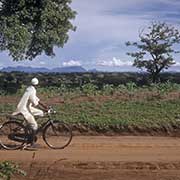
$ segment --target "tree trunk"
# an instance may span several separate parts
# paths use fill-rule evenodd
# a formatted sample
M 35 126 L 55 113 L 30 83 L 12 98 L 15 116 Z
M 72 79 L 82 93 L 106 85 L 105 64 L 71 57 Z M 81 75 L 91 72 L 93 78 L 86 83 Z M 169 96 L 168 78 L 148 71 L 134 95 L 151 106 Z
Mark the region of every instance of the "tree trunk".
M 154 83 L 158 83 L 158 81 L 159 73 L 157 72 L 155 72 L 151 74 L 152 78 L 152 82 Z

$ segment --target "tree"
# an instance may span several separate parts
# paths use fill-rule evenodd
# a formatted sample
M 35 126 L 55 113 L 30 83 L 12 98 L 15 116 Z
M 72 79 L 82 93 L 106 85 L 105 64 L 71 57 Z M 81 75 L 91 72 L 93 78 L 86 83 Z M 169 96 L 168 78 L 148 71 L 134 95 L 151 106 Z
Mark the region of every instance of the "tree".
M 143 29 L 139 34 L 140 42 L 127 42 L 126 45 L 129 46 L 135 46 L 135 47 L 140 50 L 138 52 L 128 53 L 127 54 L 134 58 L 134 61 L 133 66 L 134 66 L 141 69 L 146 69 L 146 71 L 150 74 L 153 83 L 157 82 L 158 80 L 159 75 L 162 70 L 167 69 L 172 65 L 175 64 L 174 60 L 172 55 L 175 53 L 179 53 L 180 52 L 174 50 L 174 46 L 175 44 L 180 42 L 180 34 L 178 30 L 171 26 L 165 23 L 159 22 L 152 22 L 152 24 L 148 27 L 146 33 Z
M 68 33 L 70 30 L 75 31 L 75 28 L 72 24 L 71 20 L 75 18 L 76 12 L 72 10 L 70 6 L 71 0 L 0 0 L 0 50 L 3 51 L 8 50 L 10 55 L 15 61 L 28 59 L 31 60 L 44 52 L 48 56 L 54 56 L 54 47 L 60 47 L 62 48 L 67 41 L 69 37 Z

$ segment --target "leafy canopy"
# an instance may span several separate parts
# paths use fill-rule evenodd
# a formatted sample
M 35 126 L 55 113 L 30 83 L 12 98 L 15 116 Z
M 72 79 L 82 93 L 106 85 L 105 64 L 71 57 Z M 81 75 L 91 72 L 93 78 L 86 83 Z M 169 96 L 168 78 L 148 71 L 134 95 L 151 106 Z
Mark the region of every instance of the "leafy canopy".
M 44 52 L 46 55 L 51 56 L 55 55 L 53 50 L 54 46 L 60 47 L 62 48 L 69 38 L 68 34 L 69 30 L 75 31 L 75 28 L 72 24 L 71 20 L 75 18 L 76 12 L 72 10 L 70 6 L 71 0 L 0 0 L 0 51 L 8 50 L 10 55 L 15 61 L 27 59 L 31 60 Z
M 139 34 L 140 41 L 138 42 L 127 42 L 126 45 L 129 46 L 135 46 L 139 51 L 131 53 L 126 53 L 129 55 L 134 58 L 134 62 L 133 66 L 135 66 L 138 68 L 147 70 L 147 72 L 151 74 L 153 82 L 156 82 L 159 74 L 163 69 L 167 69 L 172 65 L 175 63 L 173 57 L 173 53 L 179 53 L 179 52 L 175 50 L 173 45 L 180 42 L 180 34 L 178 30 L 171 26 L 165 23 L 159 22 L 152 22 L 151 26 L 148 27 L 146 33 L 144 30 L 140 33 Z

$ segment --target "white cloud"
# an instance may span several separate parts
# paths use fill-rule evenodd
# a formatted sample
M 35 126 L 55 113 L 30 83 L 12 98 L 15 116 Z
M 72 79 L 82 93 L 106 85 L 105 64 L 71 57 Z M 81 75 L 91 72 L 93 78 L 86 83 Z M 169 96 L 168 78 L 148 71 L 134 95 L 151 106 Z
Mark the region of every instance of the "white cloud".
M 79 61 L 71 60 L 70 61 L 64 62 L 63 61 L 62 66 L 66 67 L 67 66 L 81 66 L 81 63 Z
M 118 59 L 115 57 L 112 58 L 114 59 L 107 61 L 109 60 L 104 60 L 97 62 L 97 65 L 102 66 L 116 67 L 123 66 L 131 66 L 132 64 L 132 62 L 130 61 L 126 61 L 119 59 Z

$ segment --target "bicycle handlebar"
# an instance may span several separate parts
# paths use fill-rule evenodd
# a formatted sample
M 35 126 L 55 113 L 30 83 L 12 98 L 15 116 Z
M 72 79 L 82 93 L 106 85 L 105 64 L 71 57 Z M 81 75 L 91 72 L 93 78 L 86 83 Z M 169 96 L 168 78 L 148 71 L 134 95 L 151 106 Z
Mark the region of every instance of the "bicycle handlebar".
M 49 106 L 48 109 L 47 114 L 56 114 L 56 111 L 51 107 L 53 106 Z

